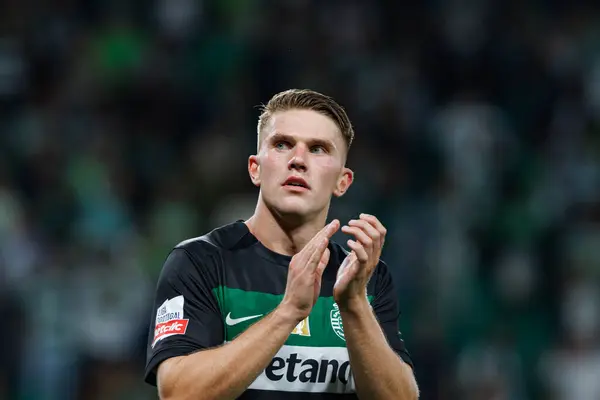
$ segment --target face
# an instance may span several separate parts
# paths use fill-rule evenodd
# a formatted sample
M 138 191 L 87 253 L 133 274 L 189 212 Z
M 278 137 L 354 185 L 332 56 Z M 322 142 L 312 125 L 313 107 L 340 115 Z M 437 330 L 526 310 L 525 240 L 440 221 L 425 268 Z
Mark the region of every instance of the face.
M 254 184 L 260 188 L 261 198 L 269 208 L 284 216 L 291 215 L 308 219 L 327 212 L 332 194 L 338 197 L 343 195 L 352 183 L 353 175 L 351 170 L 344 167 L 346 154 L 346 145 L 338 126 L 329 118 L 312 110 L 289 110 L 272 114 L 261 135 L 262 141 L 258 154 L 249 158 L 249 173 Z

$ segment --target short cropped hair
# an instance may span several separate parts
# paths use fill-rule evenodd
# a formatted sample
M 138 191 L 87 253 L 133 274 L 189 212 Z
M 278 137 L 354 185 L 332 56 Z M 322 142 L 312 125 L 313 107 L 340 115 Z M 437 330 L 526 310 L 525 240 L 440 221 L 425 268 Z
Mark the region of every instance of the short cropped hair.
M 273 114 L 277 112 L 295 109 L 312 110 L 332 119 L 339 129 L 346 144 L 347 151 L 349 150 L 354 138 L 354 130 L 350 120 L 344 108 L 330 97 L 321 93 L 307 89 L 290 89 L 274 95 L 267 104 L 261 107 L 261 114 L 258 121 L 257 130 L 257 149 L 260 149 L 261 141 L 260 136 L 263 129 Z

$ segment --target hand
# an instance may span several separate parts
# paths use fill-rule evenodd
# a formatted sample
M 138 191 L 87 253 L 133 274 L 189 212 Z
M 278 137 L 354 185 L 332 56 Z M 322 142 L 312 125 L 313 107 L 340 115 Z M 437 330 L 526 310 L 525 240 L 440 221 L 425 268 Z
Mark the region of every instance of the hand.
M 385 228 L 377 218 L 371 215 L 361 214 L 358 220 L 350 220 L 346 226 L 342 227 L 342 232 L 353 235 L 356 240 L 348 240 L 347 244 L 352 250 L 339 267 L 334 288 L 334 300 L 342 310 L 348 309 L 353 302 L 362 301 L 366 298 L 367 285 L 379 261 L 387 232 Z
M 302 250 L 293 257 L 289 265 L 286 290 L 281 305 L 291 311 L 291 315 L 299 322 L 308 316 L 317 300 L 320 292 L 322 276 L 323 272 L 329 261 L 330 252 L 327 246 L 331 237 L 339 228 L 340 224 L 338 220 L 334 220 L 323 228 L 320 232 L 316 234 Z

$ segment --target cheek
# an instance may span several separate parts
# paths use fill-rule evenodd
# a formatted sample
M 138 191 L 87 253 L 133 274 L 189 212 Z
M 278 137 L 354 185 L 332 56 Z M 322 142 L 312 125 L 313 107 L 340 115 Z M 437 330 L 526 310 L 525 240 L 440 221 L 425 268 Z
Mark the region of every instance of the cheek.
M 265 179 L 270 177 L 276 174 L 279 164 L 282 164 L 281 156 L 270 152 L 266 152 L 261 158 L 261 178 Z
M 321 163 L 323 174 L 323 183 L 333 188 L 336 186 L 339 175 L 341 171 L 340 165 L 338 161 L 332 160 L 324 160 L 322 164 Z
M 332 157 L 327 156 L 327 157 L 316 158 L 316 164 L 320 170 L 321 170 L 324 175 L 330 175 L 334 172 L 333 171 L 337 169 L 339 163 Z

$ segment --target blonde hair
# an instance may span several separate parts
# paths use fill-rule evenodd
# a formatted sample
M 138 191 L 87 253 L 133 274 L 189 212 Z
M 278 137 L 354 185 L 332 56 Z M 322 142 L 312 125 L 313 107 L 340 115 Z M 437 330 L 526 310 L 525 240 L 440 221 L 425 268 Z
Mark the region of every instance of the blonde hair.
M 332 119 L 340 130 L 346 145 L 348 151 L 354 138 L 354 130 L 347 114 L 343 107 L 330 97 L 321 93 L 307 89 L 290 89 L 274 95 L 267 104 L 262 107 L 257 127 L 257 149 L 260 149 L 261 141 L 261 133 L 264 127 L 274 113 L 294 109 L 312 110 Z

